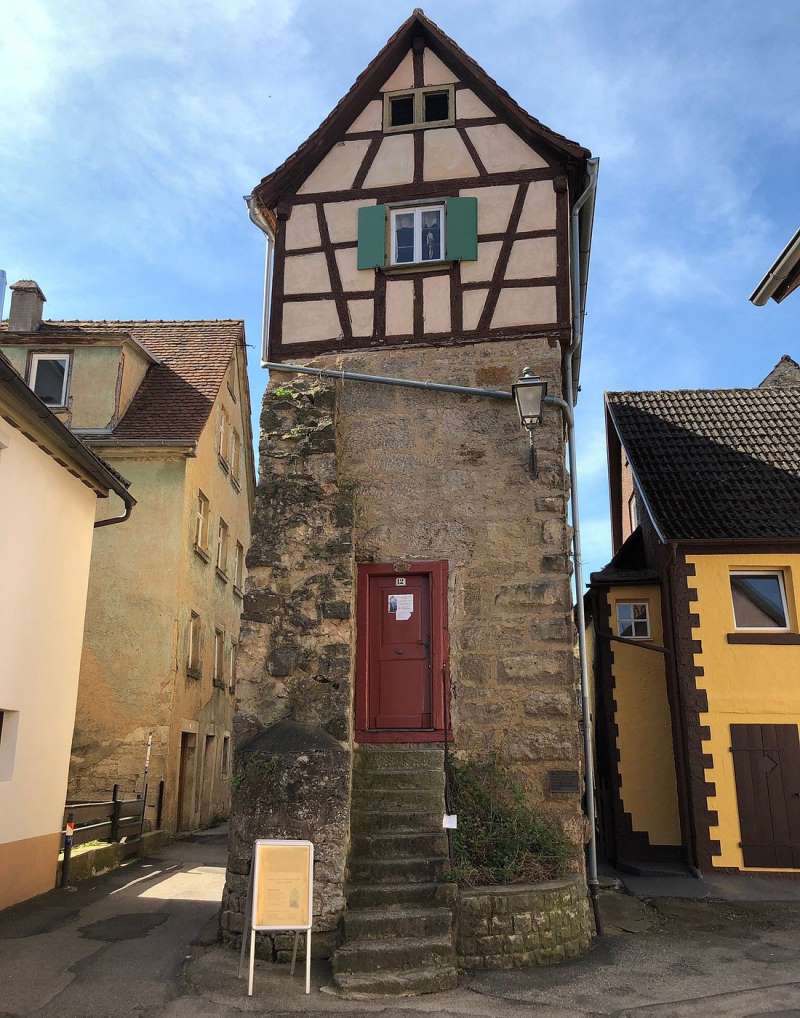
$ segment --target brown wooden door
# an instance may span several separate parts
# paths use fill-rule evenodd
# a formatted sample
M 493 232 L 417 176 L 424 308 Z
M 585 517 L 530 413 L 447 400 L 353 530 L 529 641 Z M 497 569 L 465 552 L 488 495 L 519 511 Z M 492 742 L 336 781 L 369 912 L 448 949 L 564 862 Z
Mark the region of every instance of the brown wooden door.
M 433 728 L 432 713 L 431 623 L 430 582 L 428 575 L 405 575 L 401 586 L 393 576 L 370 576 L 369 581 L 369 670 L 368 711 L 369 727 L 374 730 L 429 730 Z
M 769 725 L 731 724 L 731 735 L 744 864 L 753 867 L 784 868 L 800 868 L 800 742 L 797 725 Z

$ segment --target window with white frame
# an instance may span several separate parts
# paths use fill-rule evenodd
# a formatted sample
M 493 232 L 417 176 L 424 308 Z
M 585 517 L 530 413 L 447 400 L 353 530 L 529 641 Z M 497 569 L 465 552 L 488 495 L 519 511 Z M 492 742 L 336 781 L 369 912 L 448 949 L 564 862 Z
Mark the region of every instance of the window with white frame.
M 636 493 L 635 491 L 631 493 L 628 503 L 629 520 L 631 531 L 635 530 L 639 525 L 639 517 Z
M 444 205 L 431 205 L 414 208 L 402 207 L 391 209 L 391 264 L 396 265 L 408 265 L 440 261 L 445 258 L 445 216 Z
M 234 585 L 240 592 L 243 588 L 245 557 L 243 545 L 237 541 L 236 546 L 236 556 L 234 578 Z
M 202 667 L 203 635 L 200 615 L 192 610 L 190 614 L 188 636 L 187 673 L 194 677 L 200 677 L 202 673 Z
M 218 529 L 218 538 L 216 567 L 222 574 L 227 575 L 229 547 L 229 527 L 222 517 L 220 517 Z
M 227 468 L 229 461 L 230 424 L 227 412 L 223 407 L 220 411 L 218 430 L 218 455 L 223 465 Z
M 649 603 L 645 601 L 617 603 L 617 619 L 618 635 L 625 638 L 634 639 L 650 639 Z
M 229 672 L 228 677 L 229 685 L 229 689 L 232 694 L 235 690 L 236 682 L 237 654 L 238 647 L 236 641 L 231 641 L 229 652 Z
M 58 407 L 66 406 L 70 364 L 70 355 L 63 353 L 43 353 L 31 354 L 29 374 L 29 386 L 42 401 L 49 406 Z
M 789 622 L 784 577 L 781 570 L 749 570 L 731 572 L 730 580 L 732 596 L 734 620 L 736 629 L 757 630 L 788 631 Z
M 210 504 L 208 499 L 202 491 L 198 490 L 196 513 L 195 536 L 195 547 L 203 552 L 207 552 L 208 548 L 210 515 Z
M 240 435 L 234 427 L 231 432 L 231 450 L 230 471 L 231 479 L 238 485 L 240 478 L 242 445 Z
M 215 627 L 214 640 L 214 662 L 213 679 L 214 683 L 221 686 L 224 685 L 224 653 L 225 637 L 224 630 L 219 627 Z

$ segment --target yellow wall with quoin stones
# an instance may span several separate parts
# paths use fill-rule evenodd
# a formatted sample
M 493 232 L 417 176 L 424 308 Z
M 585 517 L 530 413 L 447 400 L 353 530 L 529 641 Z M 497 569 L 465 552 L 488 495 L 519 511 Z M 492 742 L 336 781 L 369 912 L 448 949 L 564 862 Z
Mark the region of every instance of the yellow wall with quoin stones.
M 695 682 L 708 696 L 708 711 L 700 715 L 699 722 L 710 729 L 710 738 L 702 744 L 703 752 L 713 757 L 713 765 L 705 770 L 705 780 L 714 784 L 716 793 L 707 798 L 708 809 L 718 812 L 719 825 L 710 828 L 710 838 L 720 842 L 720 854 L 712 858 L 713 866 L 745 870 L 740 844 L 741 838 L 730 732 L 731 724 L 800 724 L 800 645 L 729 644 L 727 635 L 735 630 L 730 585 L 730 573 L 732 569 L 781 570 L 784 577 L 790 629 L 797 634 L 800 617 L 800 554 L 760 554 L 687 555 L 687 562 L 695 566 L 695 575 L 688 580 L 689 589 L 697 591 L 697 600 L 690 605 L 700 624 L 692 630 L 692 638 L 702 642 L 702 652 L 694 655 L 694 663 L 704 670 Z

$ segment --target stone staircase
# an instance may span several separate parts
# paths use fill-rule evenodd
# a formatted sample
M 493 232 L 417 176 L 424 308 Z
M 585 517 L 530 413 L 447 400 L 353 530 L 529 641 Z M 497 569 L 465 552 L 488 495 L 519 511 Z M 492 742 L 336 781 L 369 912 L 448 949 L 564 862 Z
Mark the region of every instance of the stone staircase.
M 444 753 L 437 747 L 395 745 L 360 747 L 355 754 L 351 814 L 351 844 L 344 939 L 333 958 L 334 983 L 339 993 L 349 998 L 419 994 L 450 989 L 457 985 L 456 959 L 453 940 L 451 905 L 455 897 L 455 887 L 442 879 L 448 867 L 447 837 L 441 826 L 444 807 Z

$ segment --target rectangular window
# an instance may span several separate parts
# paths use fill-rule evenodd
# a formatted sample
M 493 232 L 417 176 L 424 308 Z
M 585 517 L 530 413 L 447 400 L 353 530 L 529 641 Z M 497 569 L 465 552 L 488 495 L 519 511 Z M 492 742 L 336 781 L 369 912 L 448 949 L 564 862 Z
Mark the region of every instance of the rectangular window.
M 243 545 L 237 541 L 236 546 L 236 556 L 234 580 L 234 585 L 239 591 L 243 590 L 244 576 L 245 557 Z
M 210 513 L 210 504 L 208 499 L 202 491 L 198 491 L 196 513 L 195 536 L 195 547 L 203 552 L 207 552 L 208 548 Z
M 13 777 L 19 721 L 19 712 L 15 710 L 0 710 L 0 781 L 10 781 Z
M 227 576 L 228 556 L 229 532 L 228 526 L 222 517 L 220 517 L 218 531 L 218 538 L 216 568 L 225 576 Z
M 241 452 L 242 448 L 240 435 L 234 427 L 231 433 L 231 455 L 230 472 L 232 481 L 238 485 L 240 477 L 241 457 Z
M 233 400 L 236 401 L 235 375 L 236 363 L 235 358 L 231 364 L 227 373 L 226 381 L 228 390 Z
M 29 386 L 46 405 L 53 407 L 59 407 L 66 406 L 70 363 L 70 355 L 59 353 L 35 353 L 31 355 L 29 377 Z
M 237 653 L 238 646 L 233 640 L 230 645 L 229 658 L 229 674 L 228 678 L 229 682 L 229 689 L 231 693 L 235 693 L 236 683 Z
M 202 649 L 203 637 L 200 615 L 193 611 L 190 614 L 188 641 L 187 670 L 189 675 L 200 678 L 202 675 Z
M 634 491 L 629 498 L 628 504 L 629 520 L 631 531 L 635 530 L 639 526 L 638 510 L 637 505 L 636 494 Z
M 224 653 L 225 635 L 223 629 L 216 627 L 214 637 L 214 663 L 213 680 L 215 684 L 221 687 L 224 686 Z
M 752 571 L 732 572 L 730 578 L 735 625 L 736 629 L 786 631 L 789 627 L 787 606 L 783 573 L 777 569 L 773 571 Z
M 617 623 L 619 636 L 632 639 L 650 639 L 649 602 L 617 603 Z
M 384 94 L 384 131 L 388 133 L 452 125 L 455 120 L 454 86 L 450 84 L 411 89 Z
M 228 466 L 229 460 L 230 425 L 227 413 L 223 407 L 220 412 L 218 432 L 218 452 L 219 458 L 225 468 Z
M 230 770 L 230 737 L 224 734 L 222 747 L 221 768 L 221 773 L 223 777 L 228 777 Z
M 443 204 L 416 208 L 396 208 L 391 211 L 391 262 L 394 265 L 415 264 L 443 260 L 445 239 L 445 218 Z

